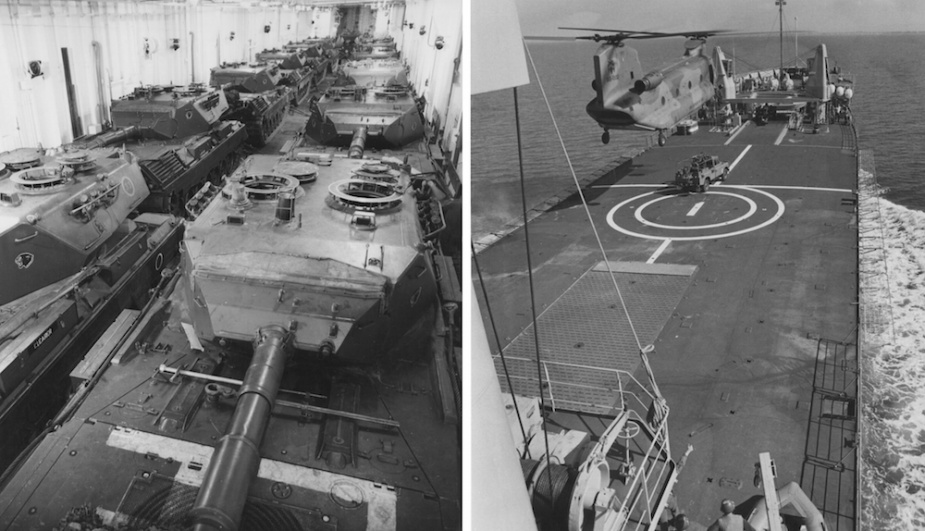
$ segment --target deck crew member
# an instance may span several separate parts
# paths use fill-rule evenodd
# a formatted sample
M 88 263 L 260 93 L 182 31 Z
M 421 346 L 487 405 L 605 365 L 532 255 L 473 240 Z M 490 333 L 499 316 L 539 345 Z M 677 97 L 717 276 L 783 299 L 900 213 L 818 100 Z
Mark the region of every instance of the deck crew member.
M 724 514 L 719 518 L 709 527 L 707 531 L 757 531 L 741 516 L 733 513 L 735 508 L 735 504 L 732 500 L 726 499 L 721 502 L 721 510 Z

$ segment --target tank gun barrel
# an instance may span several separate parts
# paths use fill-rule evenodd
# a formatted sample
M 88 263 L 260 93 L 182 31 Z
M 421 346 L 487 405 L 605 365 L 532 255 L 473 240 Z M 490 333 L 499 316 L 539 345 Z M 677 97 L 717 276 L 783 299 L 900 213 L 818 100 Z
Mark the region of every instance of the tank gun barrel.
M 88 148 L 100 148 L 114 144 L 140 136 L 141 130 L 139 126 L 130 126 L 130 127 L 102 134 L 82 145 L 81 147 Z
M 272 407 L 279 389 L 287 358 L 291 350 L 290 333 L 277 325 L 260 328 L 255 344 L 255 354 L 240 389 L 234 414 L 229 428 L 212 457 L 195 503 L 190 513 L 195 523 L 194 531 L 236 531 L 238 527 L 251 482 L 258 472 L 260 457 L 259 449 L 270 417 Z
M 357 128 L 354 132 L 348 152 L 348 157 L 358 159 L 363 157 L 367 135 L 367 126 L 362 126 Z

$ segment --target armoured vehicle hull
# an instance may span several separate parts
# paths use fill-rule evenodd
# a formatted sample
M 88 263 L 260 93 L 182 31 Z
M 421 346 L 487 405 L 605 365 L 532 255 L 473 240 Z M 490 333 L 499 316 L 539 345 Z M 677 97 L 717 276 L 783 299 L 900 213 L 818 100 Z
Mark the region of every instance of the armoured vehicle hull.
M 218 182 L 236 166 L 238 153 L 248 134 L 240 122 L 221 120 L 221 116 L 229 108 L 223 92 L 199 86 L 181 87 L 151 87 L 137 88 L 133 95 L 113 102 L 111 113 L 115 130 L 75 141 L 75 146 L 90 149 L 102 149 L 103 153 L 112 155 L 114 149 L 105 146 L 123 146 L 137 157 L 151 193 L 139 208 L 145 212 L 182 214 L 184 202 L 207 181 Z
M 279 84 L 287 86 L 292 91 L 291 95 L 292 105 L 297 106 L 310 92 L 313 86 L 323 79 L 328 64 L 317 57 L 309 57 L 306 53 L 295 51 L 267 50 L 256 55 L 257 62 L 271 63 L 279 66 L 281 77 Z
M 128 219 L 149 194 L 141 170 L 133 156 L 93 159 L 88 152 L 68 152 L 56 159 L 37 155 L 35 161 L 44 164 L 16 172 L 0 183 L 0 199 L 4 206 L 3 228 L 0 238 L 2 277 L 0 321 L 0 465 L 6 466 L 42 426 L 41 420 L 61 406 L 68 392 L 67 374 L 80 357 L 124 307 L 139 307 L 149 296 L 148 289 L 157 283 L 161 270 L 175 260 L 181 226 L 178 219 L 163 215 L 149 215 Z
M 339 138 L 361 133 L 364 138 L 379 138 L 392 146 L 401 146 L 422 137 L 424 133 L 423 124 L 418 106 L 407 90 L 401 87 L 385 87 L 335 86 L 330 88 L 313 109 L 305 130 L 306 134 L 316 141 L 326 144 L 333 143 Z
M 258 147 L 263 146 L 267 140 L 278 128 L 294 96 L 293 91 L 299 88 L 291 89 L 283 84 L 284 80 L 297 83 L 300 78 L 292 78 L 276 65 L 260 65 L 228 64 L 211 70 L 210 85 L 224 90 L 229 103 L 229 108 L 222 117 L 228 120 L 236 120 L 244 123 L 248 134 L 248 143 Z

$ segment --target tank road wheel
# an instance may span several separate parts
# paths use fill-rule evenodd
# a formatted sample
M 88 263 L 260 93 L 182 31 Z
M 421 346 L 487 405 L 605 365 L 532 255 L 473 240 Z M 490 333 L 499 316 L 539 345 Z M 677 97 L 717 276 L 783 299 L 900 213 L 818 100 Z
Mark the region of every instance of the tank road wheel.
M 609 131 L 605 129 L 601 137 L 602 143 L 606 145 L 607 144 L 608 144 L 610 140 L 610 136 Z
M 658 145 L 661 146 L 665 146 L 667 142 L 667 138 L 664 132 L 664 130 L 659 130 L 658 133 Z

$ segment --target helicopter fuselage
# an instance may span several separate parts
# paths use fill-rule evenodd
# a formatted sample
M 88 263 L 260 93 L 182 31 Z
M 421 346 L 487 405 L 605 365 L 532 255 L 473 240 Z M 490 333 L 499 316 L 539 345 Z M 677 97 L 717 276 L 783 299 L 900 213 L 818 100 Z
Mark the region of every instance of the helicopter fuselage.
M 702 46 L 689 47 L 684 57 L 646 73 L 642 70 L 635 48 L 604 43 L 594 55 L 595 79 L 592 85 L 597 94 L 587 105 L 586 110 L 593 119 L 606 130 L 613 129 L 638 128 L 663 131 L 668 130 L 700 109 L 714 95 L 713 72 L 711 61 L 701 53 Z

